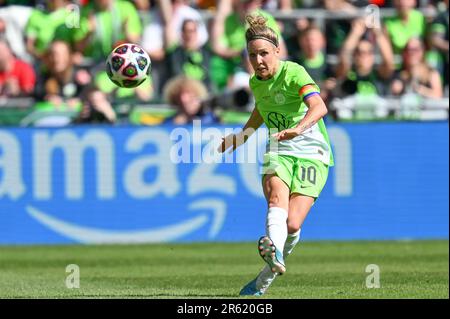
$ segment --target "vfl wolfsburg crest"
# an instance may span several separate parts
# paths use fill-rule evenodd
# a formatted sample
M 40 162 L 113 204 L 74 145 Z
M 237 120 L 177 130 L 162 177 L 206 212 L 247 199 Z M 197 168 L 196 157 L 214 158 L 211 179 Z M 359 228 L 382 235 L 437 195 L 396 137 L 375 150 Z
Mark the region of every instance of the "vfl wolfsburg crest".
M 286 99 L 284 95 L 281 92 L 277 92 L 274 97 L 275 101 L 277 104 L 281 104 L 285 103 Z

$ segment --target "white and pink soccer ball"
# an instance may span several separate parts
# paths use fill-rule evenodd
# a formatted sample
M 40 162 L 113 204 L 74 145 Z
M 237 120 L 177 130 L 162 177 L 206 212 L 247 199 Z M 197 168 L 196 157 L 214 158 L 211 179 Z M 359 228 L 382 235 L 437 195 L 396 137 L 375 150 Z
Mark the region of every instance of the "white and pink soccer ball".
M 151 60 L 150 58 L 143 48 L 138 45 L 131 43 L 124 43 L 113 49 L 107 59 L 106 66 L 106 72 L 113 83 L 120 87 L 129 88 L 133 88 L 138 86 L 144 82 L 150 76 L 151 68 Z

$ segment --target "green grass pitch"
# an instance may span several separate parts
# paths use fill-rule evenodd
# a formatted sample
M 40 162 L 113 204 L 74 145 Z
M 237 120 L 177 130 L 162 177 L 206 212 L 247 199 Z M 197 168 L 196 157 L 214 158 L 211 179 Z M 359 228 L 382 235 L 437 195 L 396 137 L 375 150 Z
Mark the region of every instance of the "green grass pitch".
M 0 298 L 232 298 L 236 298 L 241 287 L 255 276 L 264 263 L 256 251 L 256 243 L 197 243 L 193 244 L 110 245 L 87 246 L 79 245 L 55 246 L 0 246 Z M 276 280 L 263 298 L 449 298 L 449 240 L 431 240 L 425 241 L 330 242 L 301 242 L 287 261 L 287 273 Z M 80 287 L 73 289 L 66 288 L 66 267 L 70 264 L 77 264 L 80 270 Z M 380 288 L 366 288 L 366 266 L 370 264 L 377 264 L 380 270 Z

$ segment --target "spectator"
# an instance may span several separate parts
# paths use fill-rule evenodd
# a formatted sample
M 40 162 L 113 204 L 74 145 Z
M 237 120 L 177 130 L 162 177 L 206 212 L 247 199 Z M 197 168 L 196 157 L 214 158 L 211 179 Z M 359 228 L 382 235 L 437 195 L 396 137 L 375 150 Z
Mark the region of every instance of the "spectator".
M 336 73 L 339 80 L 343 81 L 342 89 L 343 93 L 349 95 L 354 93 L 384 95 L 385 89 L 384 82 L 390 78 L 394 70 L 393 53 L 388 39 L 379 28 L 372 28 L 369 32 L 363 19 L 355 19 L 352 23 L 351 31 L 344 44 L 340 54 L 339 62 Z M 375 63 L 375 46 L 363 35 L 367 35 L 372 32 L 380 51 L 382 61 L 376 68 Z
M 33 10 L 26 26 L 25 33 L 27 50 L 34 58 L 38 60 L 42 59 L 51 42 L 53 41 L 56 35 L 60 38 L 71 43 L 72 41 L 71 37 L 73 33 L 66 25 L 65 23 L 72 12 L 65 7 L 72 2 L 69 0 L 48 0 L 44 11 L 37 9 Z
M 292 60 L 302 65 L 317 83 L 321 89 L 321 96 L 324 101 L 326 101 L 330 92 L 335 86 L 335 81 L 332 67 L 327 62 L 325 54 L 326 41 L 325 37 L 320 29 L 313 25 L 311 25 L 298 34 L 297 39 L 300 51 L 296 58 Z
M 172 79 L 165 85 L 164 92 L 164 97 L 166 101 L 176 108 L 176 114 L 166 120 L 165 123 L 172 123 L 178 125 L 183 125 L 191 123 L 193 120 L 198 119 L 202 121 L 202 124 L 212 124 L 218 121 L 216 117 L 212 111 L 208 110 L 204 107 L 202 102 L 208 97 L 208 92 L 206 87 L 200 81 L 191 79 L 184 76 L 179 76 Z
M 213 23 L 211 40 L 213 52 L 216 55 L 211 58 L 211 79 L 219 90 L 223 90 L 229 82 L 229 78 L 233 76 L 234 73 L 239 72 L 243 69 L 246 69 L 246 63 L 242 63 L 246 58 L 246 52 L 245 31 L 247 27 L 245 20 L 245 15 L 256 12 L 268 19 L 267 25 L 273 29 L 279 36 L 281 53 L 280 54 L 281 58 L 287 57 L 287 50 L 278 25 L 274 18 L 268 13 L 261 10 L 262 0 L 222 0 L 219 4 L 218 11 Z
M 206 46 L 201 46 L 200 44 L 198 30 L 198 22 L 193 20 L 188 19 L 184 21 L 182 27 L 181 42 L 179 45 L 173 35 L 167 40 L 168 64 L 170 77 L 175 77 L 176 75 L 183 74 L 189 78 L 201 81 L 208 87 L 210 87 L 208 70 L 210 53 Z M 169 30 L 166 34 L 171 35 L 170 30 L 174 30 L 169 26 Z
M 134 103 L 138 101 L 147 102 L 153 97 L 153 90 L 151 80 L 147 80 L 136 88 L 121 88 L 116 86 L 108 77 L 105 71 L 100 71 L 95 77 L 95 82 L 93 86 L 88 89 L 87 96 L 87 101 L 83 105 L 78 117 L 75 119 L 74 123 L 78 124 L 89 123 L 105 123 L 112 124 L 117 121 L 117 115 L 112 104 L 119 104 L 125 102 L 130 102 Z
M 115 123 L 117 120 L 117 116 L 114 108 L 114 104 L 143 102 L 147 102 L 151 100 L 153 96 L 153 90 L 151 78 L 148 79 L 137 87 L 135 88 L 124 88 L 116 86 L 109 78 L 106 72 L 102 70 L 95 75 L 94 83 L 87 92 L 87 103 L 84 103 L 81 112 L 74 122 L 78 124 L 85 123 Z
M 15 57 L 8 43 L 5 39 L 0 38 L 0 96 L 9 98 L 12 97 L 18 97 L 31 95 L 33 92 L 35 84 L 35 74 L 32 67 L 25 62 L 20 60 Z
M 441 74 L 444 84 L 448 86 L 449 80 L 449 18 L 449 13 L 448 0 L 445 1 L 446 10 L 439 13 L 431 25 L 431 31 L 429 35 L 429 41 L 431 45 L 431 48 L 436 55 L 433 65 L 439 72 Z
M 326 40 L 327 46 L 326 50 L 327 54 L 338 54 L 349 32 L 350 28 L 350 24 L 349 20 L 345 19 L 330 19 L 326 20 L 325 27 Z M 354 15 L 357 9 L 354 5 L 345 0 L 323 0 L 325 8 L 331 12 L 340 13 L 340 14 L 345 13 L 349 15 Z
M 25 28 L 33 9 L 30 7 L 12 5 L 14 6 L 8 6 L 0 9 L 0 37 L 4 37 L 8 42 L 15 56 L 20 59 L 26 62 L 31 63 L 33 58 L 27 52 L 24 39 L 25 35 Z
M 155 92 L 159 95 L 161 92 L 164 84 L 167 80 L 169 71 L 167 69 L 166 50 L 169 46 L 178 45 L 182 42 L 182 37 L 181 39 L 183 20 L 193 20 L 198 22 L 198 42 L 199 48 L 208 42 L 208 34 L 207 29 L 199 12 L 186 4 L 186 0 L 177 0 L 165 1 L 157 0 L 158 9 L 151 12 L 151 23 L 145 27 L 141 43 L 143 48 L 147 51 L 152 61 L 152 75 L 154 82 L 154 86 Z M 168 30 L 171 34 L 170 45 L 164 42 L 167 37 L 165 34 Z
M 81 110 L 78 115 L 73 121 L 74 124 L 88 124 L 95 123 L 112 124 L 116 122 L 117 116 L 109 101 L 107 100 L 106 95 L 102 92 L 98 90 L 92 90 L 87 93 L 87 100 L 83 104 Z
M 385 32 L 390 40 L 395 54 L 400 54 L 403 50 L 411 37 L 418 37 L 424 40 L 426 25 L 426 21 L 424 15 L 419 11 L 415 9 L 416 4 L 416 0 L 394 0 L 394 5 L 396 9 L 396 16 L 388 18 L 384 21 L 385 27 Z
M 73 53 L 68 43 L 60 40 L 56 40 L 52 42 L 44 59 L 46 67 L 39 79 L 35 94 L 40 99 L 48 102 L 56 109 L 61 109 L 78 110 L 81 106 L 82 100 L 82 96 L 87 86 L 91 81 L 91 76 L 86 70 L 77 68 L 73 62 Z
M 91 58 L 95 62 L 99 62 L 103 63 L 104 59 L 108 56 L 113 48 L 119 44 L 124 42 L 139 43 L 142 28 L 139 16 L 136 9 L 133 4 L 128 1 L 122 0 L 93 0 L 83 7 L 81 14 L 80 28 L 76 30 L 75 37 L 77 50 L 83 53 L 85 57 Z
M 136 101 L 143 102 L 148 102 L 152 99 L 153 95 L 153 89 L 151 77 L 137 87 L 133 88 L 127 88 L 117 87 L 108 77 L 106 71 L 102 71 L 97 73 L 95 77 L 95 89 L 101 92 L 106 95 L 105 98 L 110 101 L 133 100 L 135 103 Z
M 172 41 L 179 43 L 181 42 L 182 25 L 184 20 L 191 20 L 198 21 L 199 42 L 200 46 L 206 44 L 208 37 L 207 29 L 199 12 L 187 5 L 184 0 L 178 0 L 164 1 L 158 0 L 158 9 L 151 12 L 151 24 L 145 26 L 142 42 L 142 46 L 146 49 L 152 59 L 159 61 L 165 57 L 164 42 L 164 34 L 165 26 L 170 22 L 173 35 L 176 38 Z
M 427 98 L 441 98 L 443 95 L 443 91 L 441 79 L 439 73 L 424 62 L 424 43 L 418 38 L 412 38 L 407 43 L 402 53 L 403 63 L 402 69 L 396 74 L 391 86 L 391 91 L 393 95 L 400 95 L 408 93 L 414 93 Z

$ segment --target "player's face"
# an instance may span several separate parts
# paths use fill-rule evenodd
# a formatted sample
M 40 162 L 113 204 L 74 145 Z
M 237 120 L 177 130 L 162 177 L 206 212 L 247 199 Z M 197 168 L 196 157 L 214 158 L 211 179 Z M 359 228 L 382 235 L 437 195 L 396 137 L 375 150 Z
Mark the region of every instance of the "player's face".
M 251 41 L 248 45 L 248 53 L 250 62 L 254 70 L 256 75 L 260 78 L 264 80 L 268 79 L 275 75 L 279 64 L 279 55 L 280 49 L 276 47 L 271 43 L 263 39 L 258 39 Z

